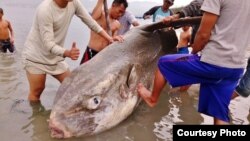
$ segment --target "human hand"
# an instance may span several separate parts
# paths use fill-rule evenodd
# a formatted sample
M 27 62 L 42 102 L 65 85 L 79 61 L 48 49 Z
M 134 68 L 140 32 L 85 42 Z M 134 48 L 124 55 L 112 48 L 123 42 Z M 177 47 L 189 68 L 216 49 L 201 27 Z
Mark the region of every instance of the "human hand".
M 113 39 L 114 41 L 123 42 L 124 41 L 124 37 L 120 35 L 116 35 L 118 36 L 114 36 Z
M 71 58 L 71 60 L 77 60 L 80 54 L 80 52 L 79 48 L 76 47 L 76 43 L 74 41 L 71 48 L 72 49 L 70 49 L 67 57 Z
M 144 19 L 148 19 L 152 16 L 149 15 L 147 15 L 142 18 Z
M 174 14 L 176 15 L 168 16 L 162 19 L 162 21 L 164 24 L 168 24 L 174 20 L 179 19 L 179 15 L 178 14 Z
M 108 40 L 109 44 L 112 44 L 114 41 L 112 37 L 111 36 Z
M 14 38 L 10 38 L 10 43 L 13 44 L 14 44 Z

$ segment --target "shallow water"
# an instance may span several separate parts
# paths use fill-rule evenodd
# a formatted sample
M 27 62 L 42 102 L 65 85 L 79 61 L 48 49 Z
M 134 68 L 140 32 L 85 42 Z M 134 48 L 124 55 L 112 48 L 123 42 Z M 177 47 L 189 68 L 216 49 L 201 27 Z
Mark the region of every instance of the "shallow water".
M 33 19 L 33 15 L 36 7 L 42 0 L 10 0 L 0 0 L 0 7 L 4 8 L 6 18 L 10 20 L 15 32 L 15 44 L 18 50 L 13 54 L 8 53 L 6 54 L 0 53 L 0 128 L 0 133 L 1 141 L 52 141 L 57 139 L 51 139 L 47 122 L 56 92 L 60 84 L 50 76 L 47 77 L 46 88 L 41 97 L 41 104 L 33 105 L 26 101 L 29 88 L 25 73 L 20 62 L 20 57 L 25 39 L 28 33 Z M 159 141 L 163 140 L 167 141 L 172 140 L 172 125 L 177 124 L 212 124 L 212 118 L 202 115 L 197 112 L 198 92 L 198 85 L 193 85 L 188 91 L 188 92 L 168 94 L 168 87 L 166 87 L 160 98 L 159 102 L 155 108 L 149 108 L 143 103 L 139 106 L 130 117 L 114 128 L 111 129 L 98 135 L 84 138 L 78 138 L 64 139 L 67 141 L 121 141 Z M 79 19 L 74 18 L 70 26 L 70 27 L 65 44 L 66 49 L 70 47 L 72 42 L 75 41 L 80 49 L 82 55 L 89 38 L 89 31 L 87 27 L 81 23 Z M 233 100 L 230 106 L 231 112 L 232 124 L 249 124 L 250 118 L 249 114 L 250 104 L 249 102 L 250 98 L 238 98 Z M 71 69 L 73 69 L 79 65 L 80 59 L 73 61 L 67 59 Z M 87 3 L 89 0 L 84 0 L 83 3 Z

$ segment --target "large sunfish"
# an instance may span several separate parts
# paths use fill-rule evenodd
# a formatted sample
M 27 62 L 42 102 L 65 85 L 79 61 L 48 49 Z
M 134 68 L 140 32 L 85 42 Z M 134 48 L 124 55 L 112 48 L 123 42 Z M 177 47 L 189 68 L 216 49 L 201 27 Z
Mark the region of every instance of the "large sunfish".
M 75 69 L 69 77 L 65 79 L 59 88 L 55 98 L 53 107 L 50 115 L 49 124 L 51 131 L 51 136 L 57 138 L 64 138 L 84 136 L 93 135 L 114 127 L 128 117 L 134 110 L 137 106 L 140 100 L 137 94 L 136 88 L 139 83 L 143 83 L 147 88 L 151 89 L 152 87 L 154 75 L 159 57 L 165 54 L 175 53 L 178 40 L 175 31 L 166 29 L 157 30 L 155 29 L 165 27 L 161 24 L 152 24 L 131 29 L 124 37 L 125 41 L 121 43 L 115 42 L 110 45 L 97 54 L 94 58 Z

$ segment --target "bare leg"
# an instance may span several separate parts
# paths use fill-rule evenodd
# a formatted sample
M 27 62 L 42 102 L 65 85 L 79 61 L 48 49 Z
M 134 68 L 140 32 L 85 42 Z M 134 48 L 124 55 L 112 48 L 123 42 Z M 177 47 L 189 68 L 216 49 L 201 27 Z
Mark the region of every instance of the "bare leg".
M 53 75 L 53 77 L 57 79 L 60 83 L 62 83 L 64 79 L 70 75 L 70 71 L 68 69 L 67 71 L 61 74 L 57 75 Z
M 234 91 L 232 95 L 231 99 L 233 99 L 239 96 L 235 91 Z
M 141 84 L 138 85 L 138 93 L 143 99 L 150 107 L 154 107 L 156 104 L 160 95 L 161 90 L 163 89 L 166 83 L 166 81 L 162 74 L 161 73 L 159 69 L 157 69 L 155 73 L 155 77 L 153 87 L 153 91 L 152 93 L 148 90 Z
M 229 123 L 216 118 L 214 118 L 214 125 L 228 125 Z
M 182 92 L 185 91 L 187 91 L 191 85 L 184 85 L 186 86 L 181 86 L 179 90 Z
M 28 100 L 32 101 L 33 102 L 39 102 L 41 94 L 43 91 L 45 87 L 46 75 L 47 74 L 32 74 L 27 71 L 26 70 L 26 74 L 29 82 L 30 88 L 29 97 L 28 95 Z

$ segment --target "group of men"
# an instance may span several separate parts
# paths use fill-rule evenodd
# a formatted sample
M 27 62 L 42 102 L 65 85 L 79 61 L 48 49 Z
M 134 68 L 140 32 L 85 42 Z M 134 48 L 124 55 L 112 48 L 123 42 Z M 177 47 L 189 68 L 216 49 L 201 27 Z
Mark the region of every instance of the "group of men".
M 232 0 L 195 0 L 185 7 L 179 12 L 175 14 L 168 8 L 174 4 L 174 0 L 163 0 L 163 5 L 152 8 L 143 15 L 145 19 L 153 14 L 153 22 L 161 21 L 165 23 L 169 23 L 174 19 L 191 16 L 202 16 L 201 24 L 197 27 L 193 27 L 191 42 L 192 50 L 192 54 L 178 54 L 162 56 L 159 60 L 158 67 L 155 74 L 154 85 L 152 92 L 147 89 L 143 84 L 138 84 L 138 93 L 151 108 L 156 105 L 160 93 L 167 82 L 173 87 L 193 84 L 197 83 L 201 83 L 198 111 L 207 115 L 214 117 L 214 124 L 229 124 L 229 104 L 231 99 L 238 95 L 248 97 L 250 90 L 250 74 L 249 76 L 250 65 L 247 65 L 246 74 L 244 71 L 247 61 L 245 60 L 247 48 L 250 44 L 249 38 L 250 28 L 247 24 L 249 21 L 250 2 L 247 0 L 238 1 Z M 78 16 L 91 30 L 90 39 L 82 59 L 81 64 L 87 61 L 111 43 L 115 41 L 123 42 L 122 35 L 129 29 L 131 24 L 138 26 L 139 24 L 130 12 L 126 11 L 128 4 L 126 0 L 114 0 L 107 13 L 104 10 L 104 0 L 98 0 L 95 7 L 90 15 L 79 0 L 45 0 L 38 6 L 32 27 L 25 43 L 25 47 L 22 54 L 24 67 L 25 68 L 30 87 L 28 99 L 31 101 L 39 101 L 42 93 L 45 87 L 46 75 L 51 75 L 61 83 L 71 73 L 65 60 L 66 56 L 77 61 L 81 52 L 74 41 L 70 50 L 63 47 L 67 31 L 71 20 L 74 15 Z M 10 23 L 2 18 L 4 10 L 0 9 L 0 28 L 7 28 L 9 31 L 3 34 L 1 30 L 0 43 L 1 48 L 5 53 L 8 48 L 10 52 L 14 52 L 14 35 Z M 244 72 L 244 75 L 238 85 L 238 81 L 242 76 Z M 241 23 L 240 27 L 237 23 Z M 7 34 L 10 31 L 11 35 Z

